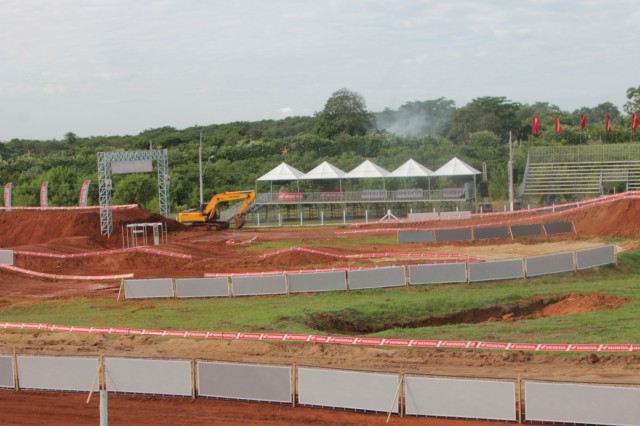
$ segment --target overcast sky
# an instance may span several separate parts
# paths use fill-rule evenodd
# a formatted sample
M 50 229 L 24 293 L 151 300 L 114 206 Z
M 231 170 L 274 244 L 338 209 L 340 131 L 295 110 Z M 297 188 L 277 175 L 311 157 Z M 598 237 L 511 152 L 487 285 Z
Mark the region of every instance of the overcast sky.
M 371 112 L 398 107 L 406 102 L 444 97 L 455 101 L 458 108 L 479 96 L 503 96 L 520 103 L 549 102 L 569 111 L 610 101 L 622 108 L 627 88 L 640 86 L 639 35 L 640 3 L 632 0 L 446 0 L 0 0 L 0 142 L 12 139 L 61 139 L 68 131 L 84 136 L 136 134 L 150 128 L 172 126 L 180 129 L 196 125 L 281 118 L 290 115 L 314 115 L 336 89 L 347 88 L 363 95 Z

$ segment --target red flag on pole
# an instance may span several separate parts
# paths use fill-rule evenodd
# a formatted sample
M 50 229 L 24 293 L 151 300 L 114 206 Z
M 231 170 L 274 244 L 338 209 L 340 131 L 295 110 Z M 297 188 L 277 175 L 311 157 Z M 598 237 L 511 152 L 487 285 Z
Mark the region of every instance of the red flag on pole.
M 80 207 L 87 207 L 87 202 L 88 194 L 89 190 L 90 180 L 85 180 L 81 188 L 79 204 Z
M 563 132 L 563 130 L 560 124 L 559 118 L 557 115 L 555 118 L 555 132 L 558 134 L 562 134 Z
M 605 125 L 605 131 L 608 132 L 612 132 L 611 121 L 610 116 L 607 112 L 606 116 Z
M 43 181 L 42 186 L 41 184 L 40 199 L 40 208 L 44 208 L 48 207 L 48 181 Z
M 631 126 L 632 132 L 635 132 L 640 124 L 640 117 L 639 117 L 634 113 L 632 113 L 632 121 Z
M 10 182 L 5 185 L 4 192 L 4 206 L 10 208 L 7 210 L 10 210 L 11 204 L 11 199 L 12 183 Z
M 586 116 L 582 114 L 581 113 L 580 120 L 580 133 L 584 133 L 583 132 L 586 126 L 588 120 Z
M 537 135 L 539 134 L 540 124 L 541 124 L 539 118 L 535 115 L 533 115 L 532 122 L 532 133 L 533 135 Z

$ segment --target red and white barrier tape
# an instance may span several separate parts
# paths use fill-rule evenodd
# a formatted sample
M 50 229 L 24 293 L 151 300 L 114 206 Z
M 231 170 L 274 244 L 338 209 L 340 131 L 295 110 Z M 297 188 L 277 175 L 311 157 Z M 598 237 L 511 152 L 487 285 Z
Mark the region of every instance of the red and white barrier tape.
M 100 209 L 102 206 L 89 206 L 83 207 L 77 206 L 57 207 L 53 206 L 45 207 L 14 206 L 8 207 L 0 206 L 0 211 L 3 210 L 11 211 L 16 210 L 48 211 L 73 210 L 85 210 Z M 109 208 L 114 209 L 129 209 L 136 208 L 139 206 L 136 204 L 131 204 L 127 205 L 113 205 Z
M 536 219 L 545 219 L 577 211 L 597 205 L 605 204 L 624 199 L 640 199 L 640 191 L 630 191 L 623 193 L 617 194 L 594 199 L 551 206 L 539 207 L 538 208 L 504 212 L 478 213 L 467 216 L 465 218 L 472 218 L 498 216 L 512 216 L 524 214 L 535 213 L 554 210 L 548 213 L 543 213 L 535 216 Z M 452 227 L 432 228 L 402 228 L 394 227 L 374 228 L 343 231 L 335 231 L 336 235 L 367 233 L 397 232 L 400 230 L 406 231 L 427 230 L 450 230 L 472 228 L 469 226 L 456 226 Z M 475 225 L 473 228 L 501 225 L 507 225 L 532 220 L 531 216 L 523 218 L 508 218 L 504 220 Z M 439 218 L 420 218 L 416 219 L 400 219 L 398 223 L 407 223 L 444 220 Z M 355 227 L 368 225 L 371 226 L 373 223 L 360 223 L 351 225 Z M 446 217 L 450 221 L 453 217 Z
M 65 275 L 44 273 L 25 269 L 14 266 L 0 264 L 0 269 L 23 274 L 34 277 L 51 279 L 56 280 L 110 280 L 130 278 L 134 278 L 134 274 L 105 275 L 93 276 Z
M 476 349 L 500 351 L 566 352 L 640 352 L 640 344 L 555 344 L 490 342 L 472 341 L 423 340 L 334 336 L 325 336 L 301 334 L 269 333 L 244 333 L 240 332 L 155 330 L 107 327 L 88 327 L 25 323 L 0 322 L 0 329 L 29 330 L 40 330 L 56 332 L 91 333 L 121 335 L 138 335 L 164 337 L 215 339 L 236 340 L 300 342 L 346 345 L 388 347 L 395 347 L 459 349 Z
M 13 254 L 20 255 L 38 257 L 59 258 L 63 259 L 70 258 L 82 258 L 109 255 L 120 254 L 134 252 L 140 252 L 157 255 L 192 260 L 192 255 L 176 253 L 151 249 L 143 247 L 132 247 L 134 248 L 118 249 L 88 252 L 63 254 L 57 253 L 49 253 L 20 250 L 13 250 Z

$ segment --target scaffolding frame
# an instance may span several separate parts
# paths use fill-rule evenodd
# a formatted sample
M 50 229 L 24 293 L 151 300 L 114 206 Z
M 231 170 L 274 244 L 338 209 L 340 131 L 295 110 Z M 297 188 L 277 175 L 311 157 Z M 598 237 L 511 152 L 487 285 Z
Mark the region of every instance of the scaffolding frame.
M 161 150 L 120 151 L 104 152 L 99 152 L 97 156 L 99 191 L 100 217 L 101 235 L 109 237 L 113 234 L 112 201 L 112 170 L 111 165 L 113 162 L 136 161 L 151 160 L 157 163 L 158 186 L 160 214 L 166 217 L 170 214 L 169 188 L 170 180 L 168 172 L 168 149 Z

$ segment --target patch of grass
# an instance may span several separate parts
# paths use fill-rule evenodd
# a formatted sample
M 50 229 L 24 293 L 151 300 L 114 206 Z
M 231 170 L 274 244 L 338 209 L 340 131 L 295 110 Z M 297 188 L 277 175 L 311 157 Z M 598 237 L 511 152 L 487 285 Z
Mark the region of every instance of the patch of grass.
M 555 275 L 531 279 L 455 285 L 428 285 L 398 288 L 267 297 L 251 297 L 169 300 L 165 299 L 116 301 L 111 299 L 57 299 L 35 304 L 21 304 L 13 306 L 0 306 L 0 321 L 42 323 L 67 325 L 179 330 L 275 332 L 321 334 L 309 319 L 326 314 L 340 316 L 355 322 L 401 324 L 420 318 L 446 316 L 473 309 L 512 304 L 519 300 L 571 293 L 588 294 L 596 292 L 626 298 L 630 302 L 619 309 L 509 322 L 493 322 L 412 328 L 396 328 L 379 332 L 372 335 L 398 338 L 558 343 L 639 343 L 640 314 L 640 250 L 620 254 L 618 267 L 608 267 L 572 274 Z

